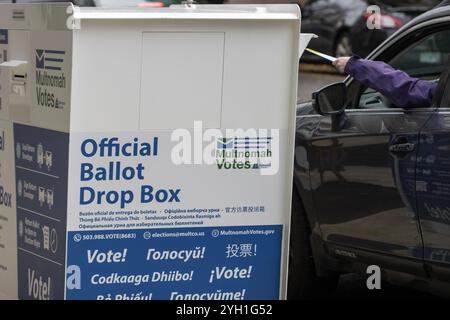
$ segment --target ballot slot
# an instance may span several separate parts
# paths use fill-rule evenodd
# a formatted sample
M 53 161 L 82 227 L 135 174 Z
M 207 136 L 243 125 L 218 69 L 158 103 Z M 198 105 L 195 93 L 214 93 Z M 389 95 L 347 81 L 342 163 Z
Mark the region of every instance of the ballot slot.
M 28 30 L 9 30 L 10 48 L 10 60 L 8 65 L 10 69 L 10 104 L 15 105 L 21 105 L 28 104 L 27 97 L 27 82 L 29 63 L 28 65 L 29 57 L 29 38 L 30 34 Z
M 16 81 L 23 81 L 25 80 L 27 76 L 26 73 L 14 73 L 13 75 L 13 79 L 11 80 Z
M 3 82 L 4 87 L 10 90 L 3 90 L 9 93 L 9 99 L 10 105 L 21 104 L 26 103 L 27 83 L 27 76 L 28 62 L 24 61 L 13 60 L 0 64 L 1 72 L 7 80 Z
M 28 62 L 14 60 L 1 63 L 0 66 L 0 83 L 1 87 L 0 94 L 1 103 L 0 114 L 0 118 L 9 119 L 11 116 L 12 111 L 14 107 L 22 107 L 28 104 L 27 93 L 27 76 Z
M 0 50 L 2 50 L 2 61 L 0 61 L 0 118 L 21 121 L 28 119 L 29 95 L 29 43 L 29 31 L 25 30 L 7 30 L 7 43 L 4 43 Z
M 16 67 L 12 68 L 11 73 L 11 94 L 20 96 L 22 97 L 26 95 L 27 74 L 27 70 L 28 64 L 27 62 L 18 61 Z

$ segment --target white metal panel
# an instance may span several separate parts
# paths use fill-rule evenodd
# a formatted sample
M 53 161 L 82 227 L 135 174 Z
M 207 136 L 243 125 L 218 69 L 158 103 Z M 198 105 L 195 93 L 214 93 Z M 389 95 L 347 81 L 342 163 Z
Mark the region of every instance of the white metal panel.
M 17 285 L 17 232 L 16 209 L 16 189 L 14 166 L 15 149 L 13 137 L 13 128 L 12 123 L 8 121 L 0 120 L 0 180 L 1 196 L 2 200 L 0 204 L 0 296 L 9 299 L 17 299 L 18 294 Z
M 205 128 L 220 128 L 222 96 L 224 33 L 204 32 L 147 32 L 143 34 L 141 79 L 140 90 L 140 129 L 163 129 L 192 128 L 195 120 L 202 120 Z

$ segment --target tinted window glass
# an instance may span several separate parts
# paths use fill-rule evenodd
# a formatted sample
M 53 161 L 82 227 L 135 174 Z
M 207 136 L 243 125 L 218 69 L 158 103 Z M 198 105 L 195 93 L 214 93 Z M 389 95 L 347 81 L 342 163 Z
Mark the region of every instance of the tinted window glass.
M 419 42 L 413 45 L 404 51 L 391 61 L 390 63 L 394 68 L 402 70 L 415 77 L 432 77 L 441 73 L 449 59 L 450 51 L 450 30 L 445 30 L 431 35 Z

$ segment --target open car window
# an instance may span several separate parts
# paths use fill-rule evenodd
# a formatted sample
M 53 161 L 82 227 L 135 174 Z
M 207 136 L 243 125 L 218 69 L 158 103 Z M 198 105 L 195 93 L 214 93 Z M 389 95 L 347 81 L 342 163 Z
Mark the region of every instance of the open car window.
M 401 70 L 409 74 L 410 76 L 430 81 L 438 81 L 440 75 L 444 70 L 449 60 L 450 54 L 450 29 L 446 29 L 431 34 L 403 50 L 388 62 L 393 68 Z M 365 88 L 361 95 L 358 105 L 360 109 L 380 109 L 396 107 L 385 97 L 380 93 L 370 88 Z

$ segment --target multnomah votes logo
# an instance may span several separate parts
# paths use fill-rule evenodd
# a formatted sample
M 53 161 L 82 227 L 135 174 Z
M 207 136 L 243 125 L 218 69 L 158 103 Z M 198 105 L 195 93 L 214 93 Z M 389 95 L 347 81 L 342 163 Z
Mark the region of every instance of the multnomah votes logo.
M 66 77 L 64 73 L 63 65 L 66 52 L 64 51 L 58 50 L 36 49 L 36 55 L 35 59 L 36 69 L 36 95 L 37 105 L 39 106 L 56 109 L 64 109 L 66 104 L 65 99 L 65 93 L 59 89 L 66 89 Z
M 217 163 L 219 169 L 257 169 L 266 168 L 271 166 L 272 151 L 271 147 L 272 137 L 241 137 L 237 138 L 227 138 L 217 139 L 216 157 Z
M 64 61 L 65 51 L 53 50 L 36 49 L 36 69 L 55 70 L 59 71 L 62 69 L 61 65 Z

